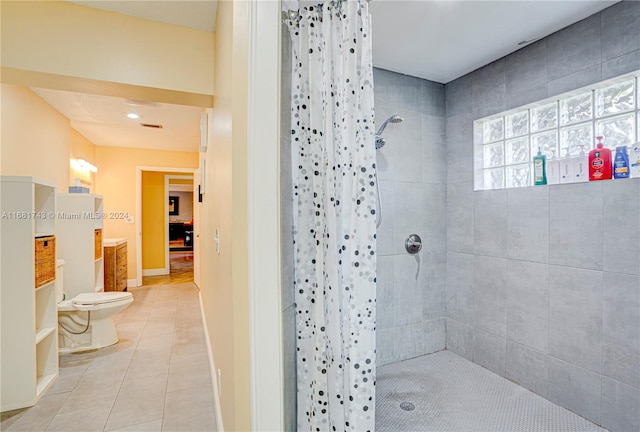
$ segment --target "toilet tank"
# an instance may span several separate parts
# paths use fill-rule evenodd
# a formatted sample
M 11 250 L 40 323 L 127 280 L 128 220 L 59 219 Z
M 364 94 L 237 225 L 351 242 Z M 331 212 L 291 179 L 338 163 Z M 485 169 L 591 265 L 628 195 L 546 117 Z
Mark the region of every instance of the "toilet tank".
M 56 263 L 56 277 L 55 281 L 56 299 L 56 303 L 60 303 L 63 299 L 64 296 L 63 291 L 63 280 L 64 260 L 58 259 Z

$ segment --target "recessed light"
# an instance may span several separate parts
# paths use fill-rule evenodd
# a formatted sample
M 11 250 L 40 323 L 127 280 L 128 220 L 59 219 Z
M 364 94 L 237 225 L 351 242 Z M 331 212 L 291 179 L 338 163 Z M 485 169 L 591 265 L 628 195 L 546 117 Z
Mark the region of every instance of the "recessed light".
M 139 119 L 140 117 L 141 116 L 135 113 L 129 113 L 125 115 L 127 116 L 127 117 L 131 119 Z

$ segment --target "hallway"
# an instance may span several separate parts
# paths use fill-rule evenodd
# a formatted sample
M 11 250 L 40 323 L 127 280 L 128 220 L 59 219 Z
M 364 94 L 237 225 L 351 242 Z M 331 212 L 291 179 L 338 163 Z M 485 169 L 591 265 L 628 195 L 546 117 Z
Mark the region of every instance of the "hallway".
M 216 431 L 212 386 L 203 325 L 199 308 L 198 290 L 192 282 L 178 284 L 146 286 L 130 289 L 135 301 L 126 309 L 115 316 L 120 342 L 110 347 L 83 353 L 60 355 L 60 377 L 34 407 L 3 413 L 0 429 L 4 431 L 83 431 L 154 431 Z
M 170 254 L 170 275 L 150 276 L 143 276 L 143 286 L 174 284 L 181 284 L 191 282 L 194 280 L 193 251 L 172 251 Z

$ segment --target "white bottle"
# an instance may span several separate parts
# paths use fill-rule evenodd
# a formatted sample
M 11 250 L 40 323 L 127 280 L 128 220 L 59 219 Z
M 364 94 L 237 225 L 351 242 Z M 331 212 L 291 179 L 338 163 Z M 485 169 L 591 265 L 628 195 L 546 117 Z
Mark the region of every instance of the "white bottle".
M 565 149 L 566 153 L 565 157 L 560 160 L 560 183 L 570 183 L 574 182 L 573 167 L 573 160 L 569 156 L 569 149 Z
M 573 173 L 575 182 L 589 182 L 588 161 L 588 155 L 584 151 L 584 145 L 580 145 L 581 150 L 579 155 L 572 159 L 573 163 Z
M 547 175 L 547 184 L 549 185 L 554 184 L 558 184 L 560 180 L 560 163 L 559 159 L 555 155 L 555 150 L 553 150 L 552 155 L 547 161 L 546 173 Z
M 631 178 L 640 178 L 640 142 L 639 142 L 631 146 L 630 151 L 629 157 L 630 173 Z

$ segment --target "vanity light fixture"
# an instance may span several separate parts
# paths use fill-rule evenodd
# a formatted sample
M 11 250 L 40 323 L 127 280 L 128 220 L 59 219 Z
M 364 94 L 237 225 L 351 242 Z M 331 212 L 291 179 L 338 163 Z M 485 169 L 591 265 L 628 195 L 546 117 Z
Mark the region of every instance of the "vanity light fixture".
M 75 169 L 81 171 L 89 171 L 95 173 L 98 171 L 98 168 L 94 165 L 88 162 L 83 159 L 72 159 L 72 165 L 73 163 Z

